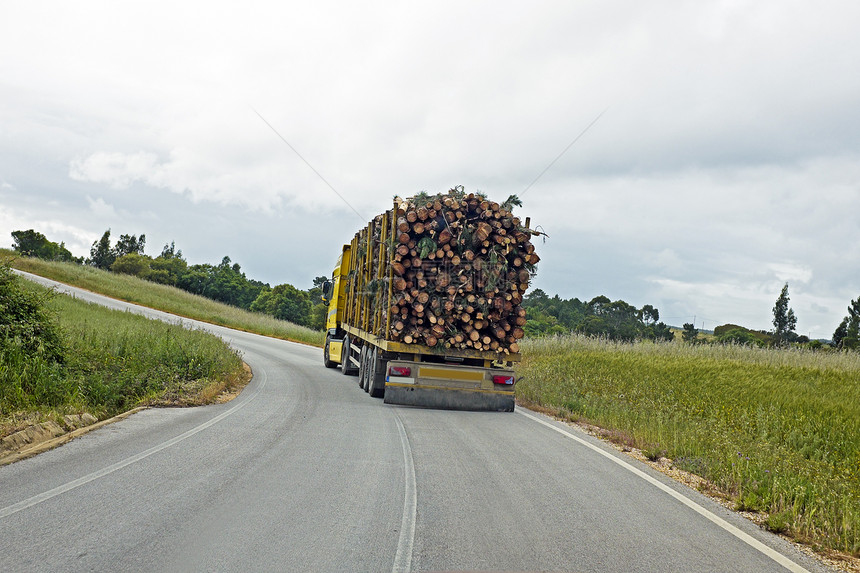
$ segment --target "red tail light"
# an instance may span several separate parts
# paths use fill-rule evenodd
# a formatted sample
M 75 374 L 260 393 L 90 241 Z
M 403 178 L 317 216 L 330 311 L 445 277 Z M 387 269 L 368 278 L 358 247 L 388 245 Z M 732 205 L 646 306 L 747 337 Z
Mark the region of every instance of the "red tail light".
M 388 372 L 389 376 L 404 377 L 411 377 L 411 368 L 404 366 L 390 366 Z
M 493 383 L 499 385 L 513 385 L 515 381 L 515 377 L 512 375 L 493 375 Z

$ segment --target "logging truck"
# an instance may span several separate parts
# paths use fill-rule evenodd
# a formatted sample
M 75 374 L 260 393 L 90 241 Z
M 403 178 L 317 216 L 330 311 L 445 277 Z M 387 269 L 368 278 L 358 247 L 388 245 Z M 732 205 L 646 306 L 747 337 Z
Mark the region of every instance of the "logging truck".
M 323 300 L 328 304 L 327 333 L 323 354 L 325 367 L 340 368 L 343 375 L 357 375 L 358 386 L 374 397 L 382 397 L 385 403 L 460 410 L 514 411 L 515 376 L 512 364 L 520 359 L 518 340 L 524 335 L 525 311 L 520 304 L 538 259 L 529 240 L 534 233 L 511 214 L 511 205 L 491 202 L 481 195 L 465 194 L 460 186 L 444 194 L 394 200 L 393 208 L 373 219 L 343 247 L 330 280 L 323 285 Z

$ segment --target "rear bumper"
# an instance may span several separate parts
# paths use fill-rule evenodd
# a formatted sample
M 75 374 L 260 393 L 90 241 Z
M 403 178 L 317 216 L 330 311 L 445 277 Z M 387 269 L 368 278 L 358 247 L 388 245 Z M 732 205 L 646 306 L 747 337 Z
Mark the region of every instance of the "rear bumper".
M 385 388 L 384 403 L 432 408 L 458 410 L 513 412 L 515 400 L 513 391 L 496 391 L 476 389 L 472 390 L 459 389 L 387 382 Z

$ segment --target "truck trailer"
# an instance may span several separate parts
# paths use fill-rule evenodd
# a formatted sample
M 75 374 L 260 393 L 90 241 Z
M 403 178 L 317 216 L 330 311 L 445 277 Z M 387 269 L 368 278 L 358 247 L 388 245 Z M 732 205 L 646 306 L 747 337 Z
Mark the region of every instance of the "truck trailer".
M 343 375 L 357 375 L 358 385 L 373 397 L 383 397 L 385 403 L 447 409 L 513 411 L 515 403 L 513 363 L 520 360 L 518 340 L 524 335 L 525 311 L 520 304 L 539 260 L 529 239 L 537 233 L 511 213 L 515 197 L 500 205 L 479 194 L 466 194 L 460 186 L 444 194 L 403 199 L 395 196 L 393 208 L 375 217 L 343 247 L 330 280 L 323 285 L 323 300 L 328 304 L 327 333 L 323 354 L 325 367 L 340 368 Z

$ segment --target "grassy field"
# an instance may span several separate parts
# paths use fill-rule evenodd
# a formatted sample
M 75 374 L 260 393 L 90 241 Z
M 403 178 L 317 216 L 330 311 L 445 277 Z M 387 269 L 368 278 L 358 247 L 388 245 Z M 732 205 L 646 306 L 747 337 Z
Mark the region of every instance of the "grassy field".
M 13 267 L 18 269 L 126 301 L 206 322 L 273 337 L 319 346 L 324 345 L 325 333 L 274 318 L 270 316 L 251 312 L 227 305 L 169 286 L 157 284 L 128 275 L 112 273 L 91 267 L 67 263 L 49 262 L 34 258 L 19 257 L 11 250 L 0 249 L 0 258 L 11 258 Z
M 211 402 L 221 392 L 243 381 L 244 373 L 241 357 L 221 340 L 207 333 L 153 320 L 134 314 L 116 311 L 61 295 L 48 297 L 47 307 L 52 311 L 59 326 L 64 349 L 61 361 L 45 359 L 43 355 L 24 351 L 13 339 L 0 342 L 0 435 L 6 435 L 30 424 L 58 418 L 65 414 L 88 412 L 102 419 L 144 404 L 195 404 Z M 47 292 L 41 287 L 20 278 L 21 287 L 32 292 Z
M 860 552 L 860 353 L 848 353 L 755 349 L 749 347 L 644 343 L 620 344 L 577 336 L 525 341 L 522 362 L 519 366 L 518 398 L 522 403 L 542 406 L 572 420 L 588 422 L 613 431 L 617 440 L 641 449 L 651 458 L 668 457 L 679 467 L 706 478 L 734 500 L 738 509 L 768 513 L 765 526 L 817 545 L 858 556 Z

